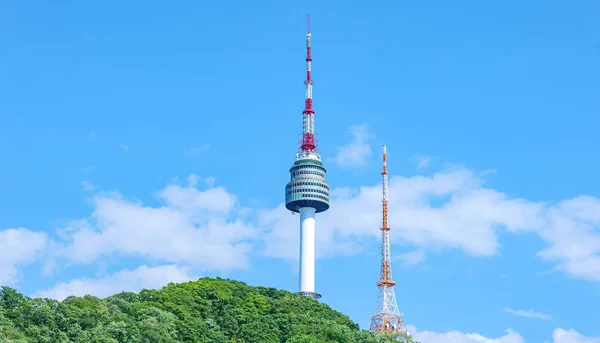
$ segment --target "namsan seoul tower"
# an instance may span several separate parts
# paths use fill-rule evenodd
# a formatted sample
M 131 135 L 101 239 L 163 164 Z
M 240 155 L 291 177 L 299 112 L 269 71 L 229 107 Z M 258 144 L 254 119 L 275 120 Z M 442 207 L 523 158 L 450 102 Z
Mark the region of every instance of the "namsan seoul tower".
M 392 273 L 390 253 L 390 246 L 389 233 L 391 229 L 388 225 L 388 175 L 386 163 L 387 156 L 385 144 L 383 147 L 383 169 L 381 173 L 383 177 L 382 188 L 383 195 L 382 200 L 382 226 L 380 229 L 382 233 L 380 279 L 377 284 L 378 288 L 377 312 L 371 317 L 370 331 L 376 333 L 406 333 L 406 329 L 404 328 L 402 315 L 399 311 L 395 295 L 394 287 L 396 283 L 392 278 Z
M 322 163 L 316 147 L 314 124 L 314 113 L 312 103 L 312 93 L 313 81 L 311 77 L 311 48 L 310 15 L 308 21 L 308 30 L 306 34 L 306 45 L 307 53 L 306 60 L 305 101 L 305 106 L 302 113 L 303 119 L 303 130 L 301 144 L 294 163 L 290 170 L 291 177 L 285 188 L 286 208 L 294 213 L 300 213 L 300 271 L 299 290 L 298 294 L 316 299 L 322 298 L 320 294 L 315 291 L 315 214 L 325 211 L 329 208 L 329 199 L 330 189 L 325 180 L 326 171 Z

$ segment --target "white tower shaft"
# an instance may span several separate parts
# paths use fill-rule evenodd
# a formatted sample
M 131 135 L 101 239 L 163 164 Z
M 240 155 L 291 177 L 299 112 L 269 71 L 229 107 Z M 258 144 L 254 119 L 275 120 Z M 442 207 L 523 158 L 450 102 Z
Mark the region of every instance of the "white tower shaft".
M 308 207 L 300 208 L 300 292 L 313 293 L 315 292 L 315 212 L 316 212 L 315 208 Z

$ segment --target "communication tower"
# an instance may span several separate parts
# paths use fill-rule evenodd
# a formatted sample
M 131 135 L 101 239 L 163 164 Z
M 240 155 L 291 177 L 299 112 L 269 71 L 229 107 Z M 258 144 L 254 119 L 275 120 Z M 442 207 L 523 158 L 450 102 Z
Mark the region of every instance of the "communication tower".
M 298 294 L 318 299 L 322 296 L 315 291 L 315 214 L 325 211 L 329 208 L 329 201 L 330 189 L 325 180 L 326 170 L 323 165 L 316 146 L 314 124 L 314 111 L 312 105 L 312 93 L 313 81 L 311 77 L 311 44 L 310 15 L 308 21 L 308 29 L 306 35 L 306 47 L 307 51 L 306 60 L 305 105 L 302 113 L 303 119 L 303 130 L 301 144 L 294 163 L 290 170 L 291 177 L 285 188 L 286 208 L 295 213 L 300 213 L 300 271 L 299 290 Z
M 407 333 L 403 323 L 402 314 L 399 312 L 394 289 L 396 283 L 392 278 L 392 273 L 390 253 L 390 248 L 389 233 L 391 229 L 388 225 L 388 175 L 386 163 L 386 146 L 383 144 L 383 169 L 381 173 L 383 177 L 382 188 L 383 195 L 382 200 L 382 225 L 381 230 L 382 234 L 380 279 L 377 284 L 378 288 L 378 296 L 376 313 L 371 318 L 370 331 L 374 333 Z

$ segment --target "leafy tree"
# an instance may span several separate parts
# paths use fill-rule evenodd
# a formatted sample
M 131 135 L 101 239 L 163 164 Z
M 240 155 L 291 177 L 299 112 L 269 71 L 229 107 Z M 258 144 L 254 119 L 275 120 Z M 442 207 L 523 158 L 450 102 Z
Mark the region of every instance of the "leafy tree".
M 60 302 L 51 299 L 29 298 L 8 287 L 0 287 L 0 343 L 177 343 L 181 342 L 206 343 L 379 343 L 402 341 L 406 343 L 414 343 L 409 336 L 378 337 L 360 328 L 346 316 L 314 300 L 284 291 L 263 287 L 251 287 L 239 281 L 217 278 L 204 278 L 197 281 L 177 284 L 172 283 L 159 290 L 143 290 L 138 293 L 124 292 L 102 299 L 88 295 L 81 297 L 69 297 Z

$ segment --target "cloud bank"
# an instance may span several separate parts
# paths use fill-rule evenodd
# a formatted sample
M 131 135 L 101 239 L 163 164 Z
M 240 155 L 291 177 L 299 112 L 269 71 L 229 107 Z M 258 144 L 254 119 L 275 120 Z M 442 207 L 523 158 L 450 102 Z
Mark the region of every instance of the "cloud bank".
M 97 279 L 84 278 L 76 279 L 66 282 L 59 283 L 50 289 L 38 291 L 33 296 L 62 300 L 70 296 L 82 296 L 90 294 L 100 297 L 105 297 L 122 292 L 137 292 L 143 289 L 154 289 L 162 287 L 171 282 L 184 282 L 199 278 L 190 274 L 188 268 L 172 265 L 166 265 L 154 267 L 149 267 L 144 265 L 132 270 L 124 269 L 116 273 Z
M 494 338 L 489 338 L 477 333 L 464 333 L 457 331 L 450 331 L 443 333 L 439 333 L 428 331 L 418 331 L 414 326 L 408 325 L 407 329 L 418 342 L 425 343 L 525 343 L 525 339 L 517 332 L 511 329 L 507 329 L 505 335 Z M 585 336 L 572 329 L 568 330 L 561 328 L 555 328 L 552 334 L 552 343 L 600 343 L 600 337 L 591 337 Z
M 543 319 L 547 320 L 551 319 L 551 316 L 547 314 L 537 312 L 532 309 L 525 311 L 527 310 L 514 310 L 509 308 L 505 308 L 504 311 L 516 316 L 534 318 Z
M 180 263 L 201 270 L 227 270 L 249 267 L 251 256 L 256 254 L 274 258 L 297 259 L 298 236 L 296 231 L 297 221 L 281 204 L 273 208 L 253 209 L 243 207 L 234 195 L 221 186 L 215 186 L 212 178 L 201 179 L 192 174 L 184 184 L 171 183 L 154 195 L 160 205 L 150 206 L 116 192 L 99 192 L 90 199 L 93 209 L 91 216 L 70 220 L 68 226 L 58 229 L 53 258 L 77 264 L 90 264 L 104 256 L 115 254 L 136 256 L 160 263 Z M 442 248 L 455 249 L 472 256 L 492 256 L 499 251 L 498 231 L 536 233 L 549 245 L 537 254 L 542 259 L 556 263 L 555 269 L 576 277 L 600 282 L 600 202 L 597 198 L 583 195 L 554 204 L 540 203 L 512 197 L 485 186 L 484 174 L 461 167 L 454 167 L 425 176 L 390 176 L 390 224 L 395 233 L 392 242 L 413 246 L 415 251 L 398 257 L 410 265 L 424 261 L 427 251 L 434 252 Z M 320 216 L 317 233 L 317 257 L 354 254 L 378 239 L 380 220 L 380 185 L 375 181 L 373 185 L 356 188 L 339 188 L 332 190 L 332 208 Z M 45 233 L 38 233 L 23 228 L 0 231 L 0 246 L 5 253 L 0 261 L 0 282 L 15 283 L 18 279 L 16 265 L 33 261 L 50 243 Z M 351 215 L 357 208 L 361 208 L 361 216 Z
M 297 221 L 281 204 L 273 208 L 253 209 L 243 207 L 234 195 L 221 186 L 216 186 L 213 178 L 202 179 L 191 174 L 186 184 L 170 183 L 154 194 L 159 205 L 151 206 L 116 192 L 98 192 L 90 198 L 93 209 L 90 217 L 71 219 L 68 226 L 57 229 L 58 241 L 50 242 L 45 233 L 37 233 L 23 228 L 0 231 L 0 248 L 4 253 L 0 261 L 0 282 L 13 285 L 18 279 L 17 265 L 31 262 L 52 243 L 56 247 L 49 258 L 76 264 L 89 264 L 111 254 L 140 257 L 156 263 L 178 263 L 203 271 L 215 271 L 249 267 L 251 256 L 258 255 L 275 258 L 298 259 L 298 236 L 296 231 Z M 538 253 L 539 258 L 555 263 L 555 269 L 571 276 L 600 282 L 600 199 L 584 195 L 551 204 L 510 197 L 503 193 L 485 186 L 485 174 L 459 167 L 454 167 L 426 176 L 390 176 L 390 225 L 396 234 L 392 235 L 393 243 L 414 246 L 414 251 L 395 257 L 410 265 L 425 261 L 427 253 L 447 249 L 455 249 L 471 256 L 493 256 L 499 249 L 498 233 L 502 230 L 506 232 L 533 232 L 547 242 L 547 247 Z M 355 254 L 378 239 L 380 220 L 380 186 L 377 180 L 372 185 L 355 188 L 344 187 L 332 189 L 332 209 L 320 215 L 317 233 L 317 257 Z M 357 208 L 361 208 L 361 215 L 351 215 Z
M 369 143 L 374 136 L 369 130 L 366 124 L 362 124 L 360 125 L 350 126 L 348 130 L 351 133 L 352 139 L 348 144 L 337 148 L 338 152 L 334 160 L 336 164 L 343 168 L 358 168 L 365 165 L 372 154 L 372 151 Z

